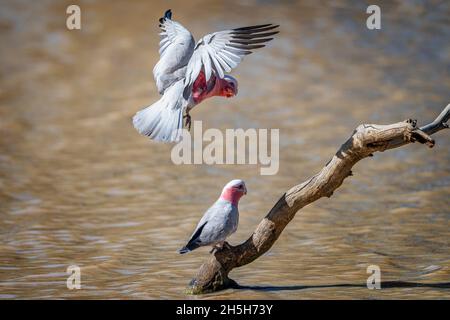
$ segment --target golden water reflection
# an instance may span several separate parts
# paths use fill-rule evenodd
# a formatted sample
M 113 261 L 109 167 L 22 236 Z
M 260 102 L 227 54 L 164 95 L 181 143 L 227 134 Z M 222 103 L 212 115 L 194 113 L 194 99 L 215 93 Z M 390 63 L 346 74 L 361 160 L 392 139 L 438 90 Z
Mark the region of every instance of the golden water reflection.
M 0 236 L 0 298 L 184 298 L 184 287 L 208 255 L 206 248 L 181 257 L 177 252 L 206 208 L 215 200 L 224 184 L 235 177 L 245 179 L 249 192 L 240 205 L 240 226 L 230 243 L 243 242 L 284 191 L 319 170 L 358 124 L 366 122 L 385 124 L 413 117 L 422 124 L 431 120 L 449 102 L 450 74 L 450 5 L 446 2 L 393 2 L 383 7 L 382 31 L 370 31 L 365 28 L 365 4 L 354 5 L 351 1 L 174 1 L 157 3 L 144 1 L 82 1 L 82 30 L 69 32 L 65 27 L 67 1 L 2 1 L 0 16 Z M 270 252 L 250 265 L 233 271 L 231 276 L 247 288 L 207 295 L 202 298 L 328 298 L 449 298 L 448 287 L 386 288 L 375 292 L 365 288 L 367 265 L 380 265 L 383 281 L 407 281 L 440 284 L 449 283 L 450 154 L 448 132 L 439 132 L 434 150 L 416 144 L 378 155 L 355 166 L 354 175 L 329 199 L 322 199 L 302 210 L 286 229 Z M 260 176 L 258 166 L 174 166 L 170 160 L 171 146 L 152 143 L 136 133 L 129 120 L 136 111 L 158 99 L 151 71 L 157 60 L 157 18 L 170 6 L 175 16 L 198 37 L 206 31 L 260 23 L 279 23 L 282 31 L 269 46 L 248 57 L 233 74 L 241 82 L 237 98 L 210 100 L 194 110 L 192 116 L 210 128 L 280 128 L 280 170 L 276 176 Z M 70 264 L 82 267 L 82 290 L 66 289 L 66 269 Z M 353 288 L 332 284 L 356 284 Z

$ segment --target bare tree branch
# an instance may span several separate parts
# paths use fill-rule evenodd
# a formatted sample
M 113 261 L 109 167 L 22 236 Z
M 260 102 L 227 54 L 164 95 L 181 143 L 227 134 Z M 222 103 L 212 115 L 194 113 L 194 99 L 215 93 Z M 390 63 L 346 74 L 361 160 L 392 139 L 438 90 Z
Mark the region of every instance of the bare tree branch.
M 422 131 L 429 135 L 431 135 L 441 130 L 449 127 L 448 123 L 447 123 L 450 118 L 450 104 L 448 104 L 436 119 L 431 123 L 420 128 Z
M 433 147 L 435 142 L 430 135 L 448 127 L 447 121 L 450 117 L 450 103 L 433 122 L 418 129 L 415 120 L 409 120 L 388 125 L 365 124 L 358 126 L 349 139 L 344 143 L 333 157 L 321 171 L 304 182 L 293 187 L 284 194 L 261 222 L 248 240 L 237 246 L 229 246 L 215 252 L 200 268 L 188 288 L 188 293 L 198 294 L 216 291 L 235 286 L 235 282 L 228 277 L 229 272 L 233 269 L 250 263 L 269 250 L 278 238 L 286 226 L 300 209 L 322 197 L 331 197 L 334 191 L 341 186 L 345 178 L 352 175 L 352 167 L 359 161 L 378 151 L 382 152 L 390 149 L 397 148 L 410 143 L 417 142 Z

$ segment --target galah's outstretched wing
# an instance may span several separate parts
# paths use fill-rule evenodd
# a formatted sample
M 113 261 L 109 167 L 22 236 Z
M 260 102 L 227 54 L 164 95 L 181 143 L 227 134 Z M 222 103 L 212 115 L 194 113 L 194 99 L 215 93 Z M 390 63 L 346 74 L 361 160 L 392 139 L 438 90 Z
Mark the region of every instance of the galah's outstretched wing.
M 218 78 L 223 78 L 225 72 L 229 72 L 239 64 L 245 55 L 252 53 L 251 50 L 264 47 L 264 43 L 273 39 L 269 37 L 278 33 L 278 31 L 270 31 L 278 27 L 278 25 L 266 24 L 254 26 L 245 27 L 217 32 L 204 36 L 197 44 L 187 67 L 185 83 L 185 89 L 191 87 L 197 78 L 203 68 L 207 82 L 213 72 Z
M 195 43 L 194 39 L 191 33 L 179 23 L 172 20 L 172 13 L 170 9 L 165 12 L 164 17 L 160 18 L 160 27 L 162 31 L 160 34 L 161 38 L 159 45 L 159 49 L 160 59 L 154 68 L 153 72 L 159 93 L 163 94 L 166 89 L 172 84 L 185 76 L 186 67 L 194 51 Z

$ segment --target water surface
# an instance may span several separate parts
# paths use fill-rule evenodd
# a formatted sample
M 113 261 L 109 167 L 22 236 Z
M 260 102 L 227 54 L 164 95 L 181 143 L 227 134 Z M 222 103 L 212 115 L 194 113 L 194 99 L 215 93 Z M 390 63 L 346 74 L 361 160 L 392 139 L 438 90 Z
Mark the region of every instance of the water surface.
M 201 215 L 216 198 L 224 184 L 234 178 L 245 179 L 249 192 L 240 203 L 240 227 L 230 240 L 233 245 L 246 239 L 284 191 L 318 171 L 360 123 L 390 123 L 416 117 L 421 125 L 429 121 L 449 103 L 450 73 L 450 4 L 444 1 L 401 1 L 382 5 L 382 31 L 369 31 L 365 26 L 367 4 L 348 1 L 174 1 L 159 3 L 152 1 L 82 1 L 82 30 L 69 32 L 65 27 L 67 1 L 1 1 L 0 26 L 0 298 L 137 298 L 186 298 L 182 290 L 208 255 L 206 248 L 181 256 L 175 251 L 184 244 Z M 268 299 L 351 298 L 449 298 L 450 266 L 449 232 L 450 202 L 450 143 L 448 132 L 439 132 L 434 150 L 417 144 L 379 154 L 356 165 L 353 176 L 329 199 L 322 199 L 300 211 L 268 253 L 250 265 L 233 271 L 230 276 L 246 288 L 207 295 L 200 298 Z M 233 99 L 212 99 L 192 112 L 193 119 L 204 121 L 205 128 L 280 128 L 280 170 L 276 176 L 261 176 L 256 165 L 176 166 L 170 160 L 171 146 L 153 143 L 136 133 L 129 120 L 136 111 L 158 99 L 151 71 L 158 58 L 157 18 L 170 6 L 176 18 L 192 31 L 196 38 L 208 31 L 268 22 L 281 24 L 281 33 L 265 48 L 248 57 L 232 74 L 240 80 L 239 96 Z M 365 288 L 367 266 L 373 264 L 381 267 L 383 281 L 400 281 L 430 284 L 412 288 L 398 283 L 374 292 Z M 82 290 L 66 289 L 66 268 L 70 265 L 81 266 Z

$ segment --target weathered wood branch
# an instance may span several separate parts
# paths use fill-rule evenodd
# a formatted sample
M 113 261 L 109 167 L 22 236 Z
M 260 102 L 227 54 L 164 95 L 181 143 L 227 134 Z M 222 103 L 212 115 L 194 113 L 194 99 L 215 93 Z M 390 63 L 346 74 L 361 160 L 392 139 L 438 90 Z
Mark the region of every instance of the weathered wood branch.
M 374 152 L 397 148 L 410 143 L 417 142 L 433 147 L 435 142 L 430 135 L 448 127 L 447 121 L 450 117 L 450 103 L 433 122 L 418 129 L 415 120 L 409 120 L 388 125 L 365 124 L 358 126 L 349 139 L 344 143 L 333 157 L 321 171 L 304 182 L 293 187 L 284 194 L 261 222 L 248 240 L 239 245 L 227 247 L 217 251 L 201 266 L 196 275 L 189 285 L 188 292 L 194 294 L 198 294 L 216 291 L 235 286 L 235 282 L 228 277 L 229 272 L 233 269 L 250 263 L 269 250 L 278 238 L 286 226 L 300 209 L 322 197 L 330 197 L 337 188 L 341 186 L 345 178 L 352 175 L 352 167 L 359 161 L 367 157 L 372 156 Z

